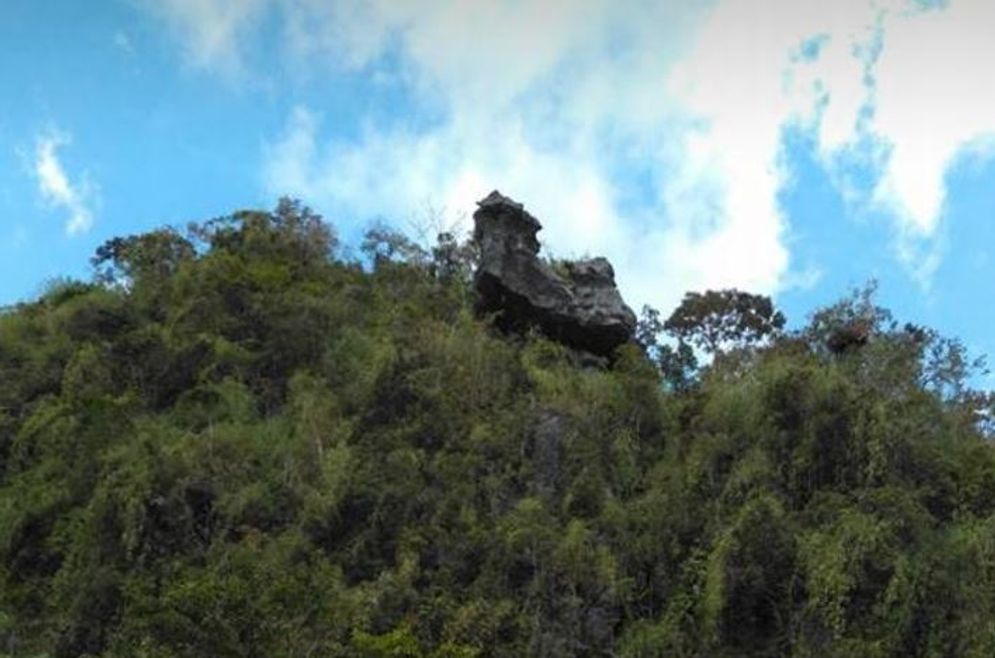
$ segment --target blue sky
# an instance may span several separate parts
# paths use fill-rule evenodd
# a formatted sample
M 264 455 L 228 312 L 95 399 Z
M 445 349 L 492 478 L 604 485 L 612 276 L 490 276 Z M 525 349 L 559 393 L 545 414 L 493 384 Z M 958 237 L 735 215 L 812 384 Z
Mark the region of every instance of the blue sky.
M 55 275 L 88 276 L 87 262 L 95 247 L 110 237 L 211 217 L 246 207 L 271 207 L 282 193 L 297 196 L 324 214 L 352 242 L 370 222 L 381 218 L 403 228 L 437 222 L 466 227 L 474 202 L 495 187 L 523 202 L 543 221 L 545 245 L 555 255 L 605 254 L 613 260 L 624 293 L 635 308 L 647 302 L 667 312 L 686 290 L 731 286 L 772 294 L 795 322 L 873 277 L 880 282 L 880 299 L 900 316 L 960 337 L 976 352 L 995 355 L 995 253 L 995 166 L 990 155 L 995 133 L 994 6 L 980 0 L 703 1 L 497 0 L 460 1 L 309 0 L 5 0 L 0 12 L 0 305 L 31 297 Z

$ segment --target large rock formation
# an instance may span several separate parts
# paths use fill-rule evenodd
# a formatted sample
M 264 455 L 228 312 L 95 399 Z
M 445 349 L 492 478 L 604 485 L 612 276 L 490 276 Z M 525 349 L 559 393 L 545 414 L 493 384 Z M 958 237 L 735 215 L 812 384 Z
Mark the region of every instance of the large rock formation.
M 522 205 L 494 191 L 479 203 L 474 215 L 475 227 L 474 237 L 480 248 L 480 264 L 476 273 L 475 284 L 479 297 L 478 309 L 484 313 L 495 313 L 498 325 L 508 331 L 523 331 L 536 326 L 550 337 L 571 347 L 600 356 L 609 356 L 615 348 L 632 339 L 637 319 L 617 290 L 611 265 L 604 257 L 565 263 L 562 274 L 555 271 L 538 257 L 539 245 L 536 235 L 542 226 Z

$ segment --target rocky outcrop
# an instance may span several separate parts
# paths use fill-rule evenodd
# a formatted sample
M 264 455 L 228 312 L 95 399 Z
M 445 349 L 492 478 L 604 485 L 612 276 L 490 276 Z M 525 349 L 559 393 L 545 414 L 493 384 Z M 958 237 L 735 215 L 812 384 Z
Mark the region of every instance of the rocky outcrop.
M 494 313 L 499 326 L 508 331 L 523 331 L 536 326 L 550 337 L 571 347 L 600 356 L 610 356 L 616 348 L 632 339 L 636 322 L 635 315 L 622 299 L 615 284 L 613 267 L 605 258 L 567 262 L 559 273 L 539 258 L 539 244 L 536 235 L 542 226 L 522 205 L 495 191 L 479 202 L 474 216 L 475 226 L 474 237 L 480 249 L 480 262 L 475 278 L 479 311 L 486 314 Z
M 570 419 L 565 415 L 550 409 L 543 409 L 538 413 L 526 444 L 525 454 L 530 460 L 534 469 L 531 487 L 532 493 L 545 496 L 553 496 L 562 493 L 563 475 L 561 466 L 566 439 L 572 428 Z

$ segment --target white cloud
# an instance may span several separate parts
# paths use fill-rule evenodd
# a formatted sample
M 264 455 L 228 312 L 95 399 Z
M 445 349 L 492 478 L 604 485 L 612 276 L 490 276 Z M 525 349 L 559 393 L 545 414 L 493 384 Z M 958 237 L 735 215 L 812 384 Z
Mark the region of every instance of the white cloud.
M 34 155 L 33 169 L 37 179 L 39 193 L 44 201 L 53 207 L 68 212 L 65 228 L 67 234 L 72 235 L 86 232 L 92 227 L 93 215 L 89 202 L 92 196 L 92 187 L 84 181 L 71 182 L 59 157 L 58 150 L 70 142 L 68 137 L 56 132 L 48 132 L 38 138 Z
M 995 57 L 995 4 L 969 0 L 934 3 L 912 0 L 721 0 L 694 3 L 510 0 L 396 2 L 391 0 L 166 0 L 158 12 L 187 36 L 187 51 L 196 64 L 226 72 L 241 69 L 242 46 L 265 15 L 275 18 L 292 57 L 360 72 L 394 87 L 405 99 L 404 115 L 368 125 L 347 139 L 322 139 L 322 127 L 337 120 L 300 106 L 267 148 L 265 179 L 271 192 L 297 194 L 337 215 L 404 217 L 428 198 L 454 212 L 472 210 L 473 202 L 495 186 L 523 201 L 546 224 L 546 239 L 560 252 L 598 251 L 610 256 L 630 296 L 666 307 L 687 289 L 734 285 L 766 293 L 812 283 L 812 270 L 796 271 L 789 260 L 790 224 L 777 198 L 791 176 L 783 151 L 783 131 L 795 125 L 812 132 L 822 161 L 854 211 L 882 209 L 895 218 L 897 251 L 925 282 L 941 256 L 934 237 L 944 209 L 946 171 L 964 149 L 986 158 L 995 124 L 995 88 L 987 71 Z
M 921 235 L 932 235 L 942 214 L 946 191 L 944 177 L 950 165 L 960 152 L 995 133 L 995 84 L 990 63 L 995 60 L 995 42 L 990 38 L 995 25 L 995 4 L 981 1 L 961 0 L 942 9 L 890 15 L 885 29 L 886 36 L 874 73 L 873 101 L 875 112 L 868 128 L 890 147 L 890 157 L 876 193 L 877 199 L 895 209 L 909 229 Z
M 995 25 L 995 4 L 971 0 L 936 2 L 882 0 L 878 2 L 852 3 L 852 13 L 827 31 L 829 37 L 814 62 L 801 64 L 795 70 L 798 86 L 810 85 L 818 110 L 814 118 L 821 157 L 853 209 L 883 211 L 894 219 L 896 230 L 895 251 L 924 287 L 928 287 L 933 273 L 939 266 L 946 246 L 938 232 L 946 209 L 947 177 L 953 165 L 964 156 L 983 161 L 990 157 L 995 129 L 995 90 L 988 62 L 995 61 L 995 43 L 989 36 Z M 842 18 L 846 12 L 824 12 Z M 871 180 L 854 183 L 861 176 Z
M 804 7 L 780 17 L 780 3 L 730 2 L 672 7 L 653 2 L 623 4 L 485 2 L 460 5 L 424 2 L 416 13 L 392 3 L 373 4 L 351 30 L 338 14 L 328 46 L 333 57 L 344 57 L 333 49 L 355 41 L 340 35 L 355 32 L 366 39 L 349 60 L 352 66 L 377 66 L 377 57 L 387 46 L 402 49 L 406 79 L 421 103 L 441 103 L 447 120 L 426 131 L 369 127 L 356 141 L 320 143 L 315 116 L 301 109 L 269 151 L 267 180 L 273 192 L 287 191 L 361 215 L 403 213 L 420 196 L 433 193 L 449 208 L 473 209 L 473 203 L 495 186 L 525 202 L 546 225 L 546 238 L 559 252 L 606 252 L 616 265 L 620 280 L 633 298 L 667 307 L 687 289 L 733 285 L 770 293 L 808 278 L 790 272 L 785 240 L 786 224 L 776 198 L 786 175 L 780 161 L 781 129 L 800 113 L 798 102 L 784 87 L 784 74 L 802 37 L 813 30 Z M 635 202 L 626 202 L 633 169 L 647 178 Z M 371 45 L 369 35 L 380 35 L 380 45 Z
M 244 73 L 244 46 L 252 32 L 263 17 L 270 0 L 132 0 L 164 22 L 181 39 L 188 62 L 195 67 L 218 72 L 233 79 Z
M 446 119 L 425 129 L 373 124 L 347 142 L 321 142 L 318 115 L 300 107 L 267 153 L 267 183 L 272 192 L 298 194 L 339 214 L 404 218 L 426 198 L 452 212 L 473 212 L 474 202 L 496 187 L 524 202 L 545 223 L 544 239 L 559 253 L 604 252 L 614 260 L 621 281 L 636 297 L 657 303 L 674 299 L 683 292 L 673 276 L 662 286 L 661 278 L 668 270 L 659 253 L 643 254 L 650 223 L 664 215 L 659 186 L 661 173 L 679 155 L 668 125 L 683 125 L 684 119 L 666 96 L 667 70 L 686 45 L 686 26 L 693 23 L 706 7 L 687 4 L 680 13 L 649 1 L 621 6 L 592 2 L 544 2 L 421 3 L 416 13 L 401 3 L 369 3 L 353 25 L 339 20 L 318 33 L 335 34 L 335 38 L 309 40 L 312 55 L 321 47 L 327 55 L 350 66 L 376 70 L 386 48 L 401 48 L 403 81 L 418 110 L 440 113 Z M 631 165 L 645 169 L 651 181 L 631 213 L 622 214 L 617 172 Z M 339 50 L 359 40 L 352 54 Z

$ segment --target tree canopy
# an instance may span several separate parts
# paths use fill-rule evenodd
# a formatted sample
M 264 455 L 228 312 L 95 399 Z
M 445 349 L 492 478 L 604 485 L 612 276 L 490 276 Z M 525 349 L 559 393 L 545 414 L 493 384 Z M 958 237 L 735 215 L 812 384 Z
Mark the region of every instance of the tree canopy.
M 785 325 L 785 316 L 775 309 L 770 298 L 733 289 L 709 290 L 703 293 L 689 291 L 662 327 L 682 340 L 710 353 L 715 353 L 730 345 L 749 345 L 776 335 Z
M 926 328 L 898 323 L 863 290 L 813 314 L 809 324 L 791 332 L 769 298 L 733 290 L 690 293 L 666 321 L 649 308 L 634 344 L 621 347 L 610 366 L 594 365 L 539 335 L 507 336 L 473 313 L 472 246 L 447 233 L 434 245 L 420 245 L 383 226 L 367 235 L 364 262 L 345 258 L 331 226 L 303 205 L 286 199 L 272 212 L 244 211 L 198 224 L 114 239 L 97 249 L 92 282 L 58 281 L 39 297 L 0 314 L 0 656 L 129 658 L 290 656 L 452 658 L 490 657 L 991 656 L 995 648 L 995 459 L 989 439 L 991 399 L 969 385 L 978 367 L 960 343 Z M 867 338 L 833 350 L 831 336 L 861 321 Z M 725 355 L 699 364 L 693 349 Z

